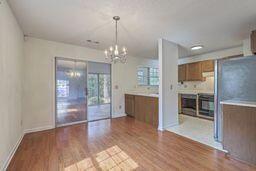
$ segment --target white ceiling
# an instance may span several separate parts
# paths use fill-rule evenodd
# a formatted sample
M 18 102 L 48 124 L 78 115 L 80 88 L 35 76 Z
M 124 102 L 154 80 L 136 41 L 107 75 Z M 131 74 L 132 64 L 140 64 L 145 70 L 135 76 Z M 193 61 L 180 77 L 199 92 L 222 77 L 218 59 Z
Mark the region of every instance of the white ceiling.
M 194 55 L 241 45 L 243 39 L 247 38 L 251 30 L 256 29 L 256 0 L 10 0 L 8 1 L 16 16 L 25 34 L 33 37 L 85 46 L 103 50 L 113 44 L 114 38 L 114 23 L 112 19 L 113 15 L 119 15 L 121 18 L 119 30 L 119 37 L 120 43 L 127 46 L 129 54 L 135 56 L 152 58 L 157 56 L 157 38 L 164 38 L 177 43 L 184 47 L 181 53 L 182 57 Z M 197 44 L 203 44 L 205 48 L 196 52 L 191 52 L 189 47 Z M 101 42 L 99 45 L 90 44 L 85 41 L 89 39 Z

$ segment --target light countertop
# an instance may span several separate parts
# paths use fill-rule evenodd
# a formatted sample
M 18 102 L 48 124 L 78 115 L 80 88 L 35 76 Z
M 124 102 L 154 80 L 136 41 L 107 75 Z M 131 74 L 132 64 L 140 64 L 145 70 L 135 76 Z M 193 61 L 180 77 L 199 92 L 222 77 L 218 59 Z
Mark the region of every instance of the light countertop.
M 252 102 L 254 101 L 247 101 L 233 100 L 224 100 L 226 101 L 221 101 L 220 104 L 231 105 L 241 106 L 250 107 L 256 107 L 256 101 Z
M 124 94 L 134 95 L 141 96 L 154 97 L 158 98 L 159 96 L 159 94 L 155 93 L 150 93 L 136 92 L 127 92 Z
M 201 93 L 203 94 L 207 94 L 214 95 L 214 92 L 209 91 L 197 90 L 178 90 L 178 93 L 181 94 L 191 94 L 196 95 Z M 144 96 L 153 97 L 157 97 L 158 99 L 159 95 L 160 94 L 155 93 L 139 92 L 134 91 L 130 91 L 125 93 L 126 94 L 135 95 Z
M 183 94 L 191 94 L 195 95 L 200 94 L 207 94 L 214 95 L 214 92 L 210 91 L 200 90 L 178 90 L 178 93 Z

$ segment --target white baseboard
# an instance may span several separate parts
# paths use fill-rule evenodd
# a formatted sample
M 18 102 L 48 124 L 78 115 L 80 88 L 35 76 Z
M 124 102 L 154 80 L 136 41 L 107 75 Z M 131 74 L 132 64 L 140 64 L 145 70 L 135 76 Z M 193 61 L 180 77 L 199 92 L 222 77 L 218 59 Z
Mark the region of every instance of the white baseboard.
M 1 170 L 5 171 L 9 165 L 9 164 L 11 161 L 13 157 L 21 142 L 25 134 L 35 132 L 47 130 L 52 129 L 55 127 L 53 126 L 43 126 L 45 127 L 41 127 L 30 129 L 28 129 L 24 130 L 22 134 L 13 148 L 9 154 L 6 160 L 3 165 L 3 169 L 2 167 Z
M 49 126 L 37 127 L 38 128 L 26 129 L 24 130 L 24 134 L 35 132 L 47 130 L 55 128 L 54 126 L 50 125 Z
M 24 136 L 24 133 L 22 133 L 22 134 L 15 145 L 12 149 L 7 158 L 5 162 L 4 163 L 2 170 L 4 171 L 8 169 L 6 168 L 10 165 L 9 164 L 11 161 L 13 157 L 21 142 Z
M 164 131 L 165 129 L 162 127 L 158 127 L 159 132 L 160 131 Z
M 171 123 L 173 124 L 169 124 L 165 126 L 164 125 L 164 130 L 165 130 L 171 127 L 179 125 L 178 123 Z
M 3 169 L 2 167 L 1 170 L 5 171 L 9 165 L 13 157 L 21 142 L 25 134 L 35 132 L 47 130 L 52 129 L 55 127 L 53 126 L 43 126 L 45 127 L 40 127 L 31 129 L 27 129 L 22 132 L 22 134 L 13 148 L 9 154 L 6 160 L 3 165 Z
M 163 131 L 171 127 L 176 126 L 179 124 L 177 123 L 171 123 L 173 124 L 169 124 L 165 126 L 159 127 L 158 128 L 159 131 Z
M 126 114 L 122 113 L 121 113 L 119 114 L 112 115 L 112 118 L 116 118 L 128 116 Z

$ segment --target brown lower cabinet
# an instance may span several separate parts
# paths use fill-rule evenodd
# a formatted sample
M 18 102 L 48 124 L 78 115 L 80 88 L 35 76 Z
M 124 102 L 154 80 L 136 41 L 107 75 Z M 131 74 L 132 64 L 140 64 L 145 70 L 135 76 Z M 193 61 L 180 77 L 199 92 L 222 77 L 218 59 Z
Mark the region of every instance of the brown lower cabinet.
M 228 151 L 229 154 L 234 157 L 247 162 L 253 165 L 256 165 L 256 109 L 255 107 L 251 107 L 232 105 L 228 105 L 224 104 L 223 107 L 223 148 Z
M 158 98 L 156 97 L 152 97 L 136 95 L 127 95 L 126 93 L 125 98 L 125 105 L 126 103 L 125 110 L 126 114 L 131 115 L 129 116 L 134 116 L 136 120 L 138 120 L 142 122 L 144 122 L 153 126 L 156 127 L 158 126 Z M 129 114 L 133 107 L 129 104 L 133 104 L 130 102 L 131 96 L 133 96 L 134 102 L 134 115 Z
M 134 105 L 135 101 L 134 97 L 135 99 L 134 95 L 125 94 L 125 113 L 130 116 L 134 117 L 134 113 L 136 112 L 134 110 L 135 104 Z

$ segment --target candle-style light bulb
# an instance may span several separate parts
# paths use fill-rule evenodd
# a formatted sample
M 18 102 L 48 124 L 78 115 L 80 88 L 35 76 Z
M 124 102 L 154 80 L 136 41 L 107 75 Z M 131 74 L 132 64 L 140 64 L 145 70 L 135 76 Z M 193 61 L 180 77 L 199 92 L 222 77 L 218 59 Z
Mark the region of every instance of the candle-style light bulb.
M 116 54 L 116 57 L 119 53 L 117 49 L 114 51 L 115 56 Z
M 106 49 L 104 52 L 106 56 L 108 55 L 108 51 Z
M 111 45 L 110 47 L 110 51 L 112 52 L 113 51 L 113 47 Z

